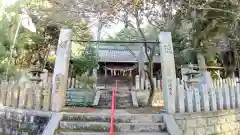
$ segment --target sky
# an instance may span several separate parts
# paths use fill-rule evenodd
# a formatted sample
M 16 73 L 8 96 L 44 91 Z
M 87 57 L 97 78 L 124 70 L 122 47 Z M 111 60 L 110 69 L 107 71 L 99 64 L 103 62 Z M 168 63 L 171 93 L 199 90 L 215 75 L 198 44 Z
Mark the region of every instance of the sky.
M 109 35 L 113 36 L 117 33 L 122 29 L 124 28 L 124 24 L 123 23 L 119 23 L 117 24 L 111 24 L 111 26 L 107 28 L 105 27 L 102 28 L 101 33 L 101 39 L 106 39 L 108 36 Z M 93 39 L 96 40 L 97 40 L 97 37 L 98 29 L 96 25 L 93 25 L 91 28 L 91 30 L 93 34 Z
M 111 22 L 110 27 L 104 27 L 101 32 L 101 40 L 107 39 L 106 38 L 110 35 L 111 36 L 113 36 L 122 30 L 125 26 L 125 24 L 121 22 L 116 23 L 118 24 L 114 23 L 112 23 Z M 93 34 L 94 40 L 97 40 L 97 36 L 98 30 L 97 25 L 98 27 L 98 21 L 94 20 L 96 21 L 92 21 L 91 25 L 90 23 L 91 27 L 91 30 Z M 132 23 L 134 27 L 138 27 L 136 26 L 136 22 L 134 18 L 130 16 L 128 17 L 130 18 L 128 18 L 131 23 Z M 143 25 L 142 23 L 141 27 L 144 27 L 148 25 L 148 23 L 147 19 L 143 19 Z
M 112 23 L 111 26 L 106 28 L 107 27 L 103 27 L 101 31 L 101 39 L 105 39 L 109 36 L 107 35 L 113 36 L 117 33 L 122 29 L 123 29 L 125 25 L 122 23 L 118 23 L 116 24 Z M 89 25 L 91 26 L 90 28 L 93 34 L 94 40 L 97 40 L 97 36 L 98 30 L 97 25 L 98 21 L 97 20 L 93 20 L 92 22 L 93 23 Z M 13 4 L 17 1 L 20 1 L 18 0 L 2 0 L 2 4 L 4 8 L 5 7 L 9 6 Z M 134 21 L 131 17 L 130 19 L 129 17 L 130 21 Z

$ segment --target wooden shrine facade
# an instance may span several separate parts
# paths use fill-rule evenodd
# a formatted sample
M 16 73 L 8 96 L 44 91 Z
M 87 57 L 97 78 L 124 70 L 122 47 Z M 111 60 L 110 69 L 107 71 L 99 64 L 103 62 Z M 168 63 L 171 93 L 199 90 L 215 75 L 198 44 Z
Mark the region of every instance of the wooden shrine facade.
M 139 75 L 139 59 L 142 54 L 144 56 L 142 60 L 146 65 L 148 61 L 146 57 L 143 52 L 144 51 L 141 51 L 142 47 L 140 46 L 136 46 L 133 48 L 127 48 L 123 46 L 100 46 L 99 49 L 99 68 L 97 72 L 97 79 L 98 77 L 97 86 L 100 87 L 111 87 L 116 86 L 116 81 L 119 88 L 120 87 L 124 87 L 128 89 L 136 88 L 135 87 L 135 83 L 136 85 L 135 79 L 136 75 Z M 153 75 L 157 78 L 159 78 L 161 66 L 160 65 L 160 57 L 155 55 L 154 59 L 153 70 Z

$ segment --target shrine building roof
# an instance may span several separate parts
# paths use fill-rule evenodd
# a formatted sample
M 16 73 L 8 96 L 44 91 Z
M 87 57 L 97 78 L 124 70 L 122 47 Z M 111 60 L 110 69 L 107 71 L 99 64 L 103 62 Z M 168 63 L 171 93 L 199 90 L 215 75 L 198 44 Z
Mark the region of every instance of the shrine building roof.
M 135 48 L 131 48 L 131 51 L 129 50 L 130 48 L 127 48 L 123 46 L 99 46 L 99 58 L 100 56 L 99 62 L 122 62 L 133 63 L 137 63 L 139 58 L 140 58 L 140 48 L 142 47 Z M 154 63 L 160 63 L 160 56 L 155 56 L 154 59 Z M 146 62 L 148 61 L 146 56 L 145 53 L 144 54 L 143 58 L 144 62 Z

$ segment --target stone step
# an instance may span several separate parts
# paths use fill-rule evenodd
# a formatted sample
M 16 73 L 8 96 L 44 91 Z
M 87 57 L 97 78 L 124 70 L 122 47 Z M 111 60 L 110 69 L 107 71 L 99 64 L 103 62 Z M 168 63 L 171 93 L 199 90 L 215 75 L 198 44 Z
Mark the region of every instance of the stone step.
M 116 101 L 120 102 L 121 101 L 132 101 L 131 97 L 121 98 L 117 97 L 116 100 Z M 101 97 L 100 100 L 108 101 L 112 101 L 112 98 L 105 98 Z
M 122 92 L 117 94 L 116 95 L 116 108 L 126 108 L 133 107 L 132 99 L 131 97 L 131 93 L 129 92 Z M 111 93 L 113 92 L 104 92 L 106 93 L 101 93 L 100 99 L 99 102 L 99 107 L 103 107 L 107 108 L 105 107 L 110 108 L 111 106 L 112 98 Z
M 116 102 L 116 108 L 120 109 L 121 108 L 132 108 L 133 107 L 133 103 L 129 101 L 130 102 L 124 102 L 122 103 Z M 105 108 L 111 108 L 111 101 L 100 101 L 98 106 L 96 107 L 100 108 L 102 107 Z
M 132 93 L 129 91 L 124 92 L 126 91 L 118 91 L 114 94 L 119 95 L 128 95 Z M 111 95 L 112 93 L 112 91 L 101 91 L 101 94 L 106 95 Z
M 116 95 L 116 98 L 131 98 L 131 95 Z M 101 98 L 112 99 L 112 96 L 110 95 L 102 95 L 100 96 Z
M 146 133 L 142 132 L 129 132 L 125 133 L 119 132 L 115 132 L 114 135 L 170 135 L 166 132 L 144 132 Z M 59 135 L 109 135 L 109 132 L 60 132 L 60 133 Z M 59 134 L 55 133 L 55 135 L 57 135 Z
M 61 129 L 65 129 L 80 130 L 83 132 L 93 131 L 94 132 L 106 132 L 110 130 L 110 123 L 108 122 L 85 122 L 67 121 L 61 121 L 59 127 Z M 163 123 L 116 123 L 114 129 L 117 132 L 160 132 L 166 129 L 165 124 Z
M 133 108 L 132 105 L 116 105 L 116 108 L 119 109 L 124 109 Z M 96 105 L 96 108 L 103 109 L 111 109 L 111 106 L 102 105 L 98 105 L 97 107 Z
M 122 104 L 120 105 L 125 104 L 132 104 L 132 101 L 126 100 L 117 100 L 116 103 L 116 105 L 119 105 Z M 100 100 L 99 106 L 100 105 L 102 104 L 103 105 L 111 105 L 112 101 L 108 100 Z
M 162 114 L 115 114 L 115 115 L 114 119 L 116 123 L 121 123 L 119 122 L 128 123 L 142 123 L 140 122 L 149 123 L 156 123 L 161 122 L 163 121 L 163 117 Z M 64 114 L 63 117 L 62 121 L 90 121 L 106 122 L 110 122 L 110 115 L 108 114 L 100 114 L 82 113 L 67 113 L 69 114 Z

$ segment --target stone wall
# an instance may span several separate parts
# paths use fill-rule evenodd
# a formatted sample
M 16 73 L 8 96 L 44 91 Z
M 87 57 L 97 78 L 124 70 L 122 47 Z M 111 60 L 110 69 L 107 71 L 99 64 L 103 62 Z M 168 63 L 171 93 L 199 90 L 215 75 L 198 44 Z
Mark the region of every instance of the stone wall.
M 149 96 L 149 90 L 140 90 L 142 91 L 138 90 L 140 91 L 136 91 L 137 95 L 137 99 L 139 106 L 143 106 L 147 105 L 148 100 Z M 163 97 L 163 92 L 159 91 L 161 90 L 156 90 L 154 94 L 152 105 L 152 106 L 156 107 L 160 107 L 164 106 Z
M 178 124 L 180 129 L 182 133 L 182 135 L 238 135 L 240 130 L 239 111 L 240 110 L 226 110 L 222 111 L 205 113 L 200 113 L 176 114 L 175 117 L 176 123 Z

